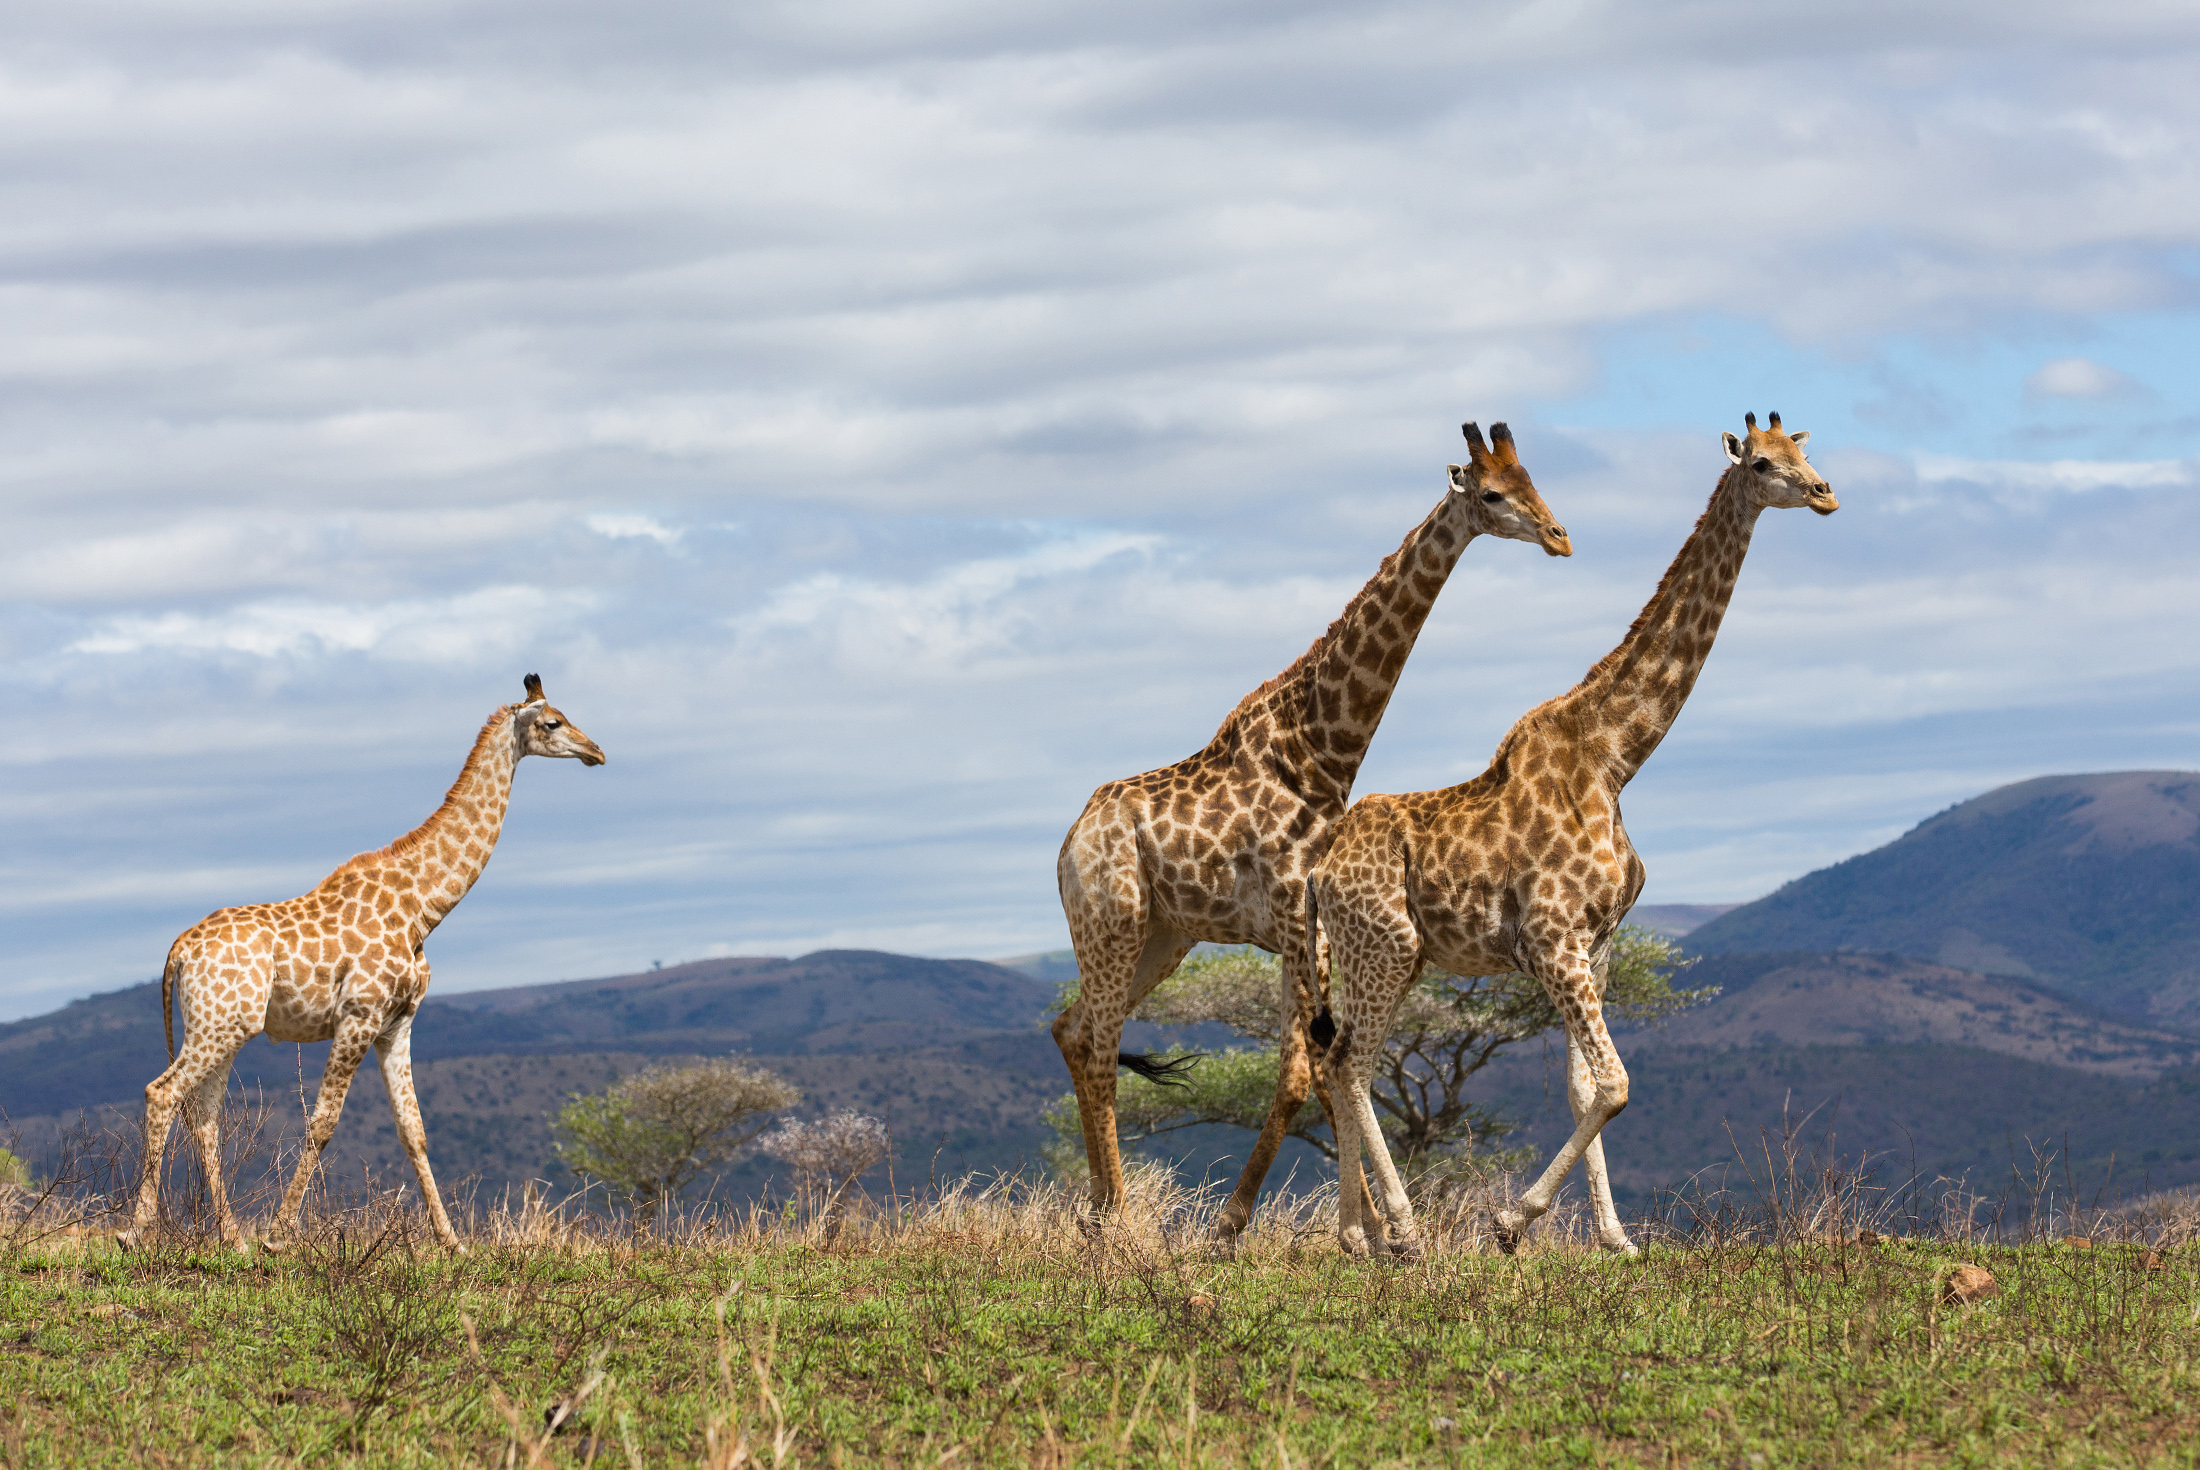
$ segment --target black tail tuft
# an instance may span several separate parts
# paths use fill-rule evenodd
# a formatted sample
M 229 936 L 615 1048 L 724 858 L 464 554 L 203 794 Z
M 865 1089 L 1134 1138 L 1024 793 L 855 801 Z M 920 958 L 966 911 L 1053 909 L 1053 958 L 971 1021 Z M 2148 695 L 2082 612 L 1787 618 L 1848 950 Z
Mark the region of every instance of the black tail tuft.
M 1317 1049 L 1326 1052 L 1336 1038 L 1337 1028 L 1330 1008 L 1325 1004 L 1309 1024 L 1308 1031 L 1309 1039 Z
M 1123 1052 L 1118 1054 L 1118 1064 L 1147 1080 L 1163 1086 L 1184 1087 L 1189 1085 L 1181 1076 L 1205 1058 L 1205 1054 L 1191 1053 L 1164 1061 L 1157 1060 L 1147 1055 Z

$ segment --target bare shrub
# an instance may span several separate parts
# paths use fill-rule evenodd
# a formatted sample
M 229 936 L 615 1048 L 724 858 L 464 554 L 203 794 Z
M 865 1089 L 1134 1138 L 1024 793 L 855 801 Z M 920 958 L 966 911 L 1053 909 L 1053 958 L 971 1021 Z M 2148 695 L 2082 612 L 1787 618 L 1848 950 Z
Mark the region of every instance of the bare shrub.
M 373 1237 L 361 1240 L 340 1227 L 326 1240 L 308 1240 L 301 1252 L 318 1286 L 313 1314 L 353 1376 L 347 1446 L 361 1449 L 369 1421 L 423 1380 L 425 1361 L 441 1354 L 451 1337 L 457 1316 L 449 1296 L 433 1277 L 422 1272 L 413 1256 L 413 1222 L 403 1213 L 390 1211 Z
M 891 1151 L 891 1135 L 882 1120 L 846 1108 L 814 1122 L 789 1119 L 759 1140 L 759 1149 L 794 1166 L 798 1190 L 812 1207 L 829 1222 L 828 1234 L 836 1234 L 843 1197 L 858 1177 L 885 1160 Z

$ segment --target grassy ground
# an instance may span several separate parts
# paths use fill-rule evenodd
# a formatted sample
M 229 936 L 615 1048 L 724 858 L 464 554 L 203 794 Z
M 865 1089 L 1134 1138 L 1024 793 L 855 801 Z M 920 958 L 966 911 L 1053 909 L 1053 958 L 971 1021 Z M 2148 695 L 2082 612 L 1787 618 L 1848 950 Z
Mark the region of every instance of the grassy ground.
M 0 1464 L 1027 1465 L 2185 1465 L 2200 1460 L 2200 1251 L 2107 1245 L 1830 1244 L 1801 1231 L 1710 1232 L 1627 1261 L 1590 1254 L 1560 1225 L 1515 1259 L 1482 1250 L 1468 1221 L 1432 1225 L 1433 1253 L 1412 1266 L 1342 1260 L 1314 1215 L 1264 1216 L 1234 1262 L 1205 1258 L 1197 1213 L 1150 1181 L 1138 1205 L 1089 1242 L 1056 1197 L 966 1196 L 839 1230 L 763 1217 L 638 1248 L 537 1211 L 484 1217 L 465 1256 L 445 1255 L 402 1213 L 329 1215 L 295 1252 L 240 1259 L 197 1237 L 126 1255 L 94 1234 L 55 1236 L 0 1254 Z M 2001 1294 L 1969 1305 L 1942 1304 L 1936 1287 L 1962 1261 L 1987 1266 Z

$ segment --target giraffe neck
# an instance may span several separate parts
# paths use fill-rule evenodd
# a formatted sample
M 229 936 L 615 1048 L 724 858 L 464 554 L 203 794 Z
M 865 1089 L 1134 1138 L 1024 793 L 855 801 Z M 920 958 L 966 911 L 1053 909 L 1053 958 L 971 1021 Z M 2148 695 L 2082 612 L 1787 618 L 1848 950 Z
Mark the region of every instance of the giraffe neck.
M 1739 467 L 1723 475 L 1702 517 L 1620 645 L 1593 667 L 1568 699 L 1591 763 L 1612 791 L 1624 786 L 1650 757 L 1678 717 L 1710 653 L 1732 595 L 1762 507 L 1742 493 Z
M 1452 570 L 1474 535 L 1469 496 L 1450 491 L 1377 570 L 1327 631 L 1295 663 L 1244 701 L 1218 734 L 1218 740 L 1236 732 L 1241 741 L 1262 723 L 1270 727 L 1267 758 L 1290 763 L 1302 797 L 1343 805 L 1421 629 Z
M 416 945 L 443 920 L 477 881 L 495 848 L 508 805 L 518 755 L 512 722 L 518 706 L 506 706 L 493 715 L 481 731 L 459 775 L 436 811 L 423 823 L 385 849 L 414 879 L 421 906 L 414 937 Z

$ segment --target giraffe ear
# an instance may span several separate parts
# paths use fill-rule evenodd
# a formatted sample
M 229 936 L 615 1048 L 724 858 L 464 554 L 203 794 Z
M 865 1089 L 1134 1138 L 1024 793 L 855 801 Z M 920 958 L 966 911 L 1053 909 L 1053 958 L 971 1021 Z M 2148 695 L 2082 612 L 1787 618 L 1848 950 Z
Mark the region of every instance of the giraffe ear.
M 1791 440 L 1799 449 L 1805 446 L 1810 437 L 1810 430 L 1797 431 L 1790 435 Z
M 1743 447 L 1739 438 L 1730 431 L 1725 431 L 1722 436 L 1726 454 L 1732 464 L 1740 464 L 1743 459 Z
M 528 703 L 543 702 L 546 698 L 541 680 L 538 674 L 530 673 L 524 676 L 524 687 Z

